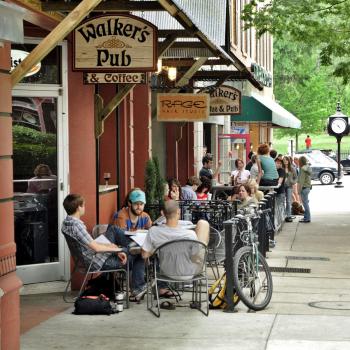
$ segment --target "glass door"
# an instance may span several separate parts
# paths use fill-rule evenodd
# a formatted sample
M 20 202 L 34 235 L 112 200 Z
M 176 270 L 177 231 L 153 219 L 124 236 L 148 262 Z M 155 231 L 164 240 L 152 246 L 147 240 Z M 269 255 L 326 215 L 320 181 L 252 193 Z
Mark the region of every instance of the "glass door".
M 231 184 L 231 172 L 236 169 L 235 166 L 235 159 L 241 159 L 246 164 L 247 160 L 247 156 L 250 150 L 250 134 L 218 134 L 219 148 L 219 159 L 222 160 L 223 166 L 219 176 L 220 183 Z
M 15 241 L 17 246 L 17 273 L 22 280 L 24 284 L 64 279 L 65 262 L 70 259 L 66 257 L 65 248 L 59 229 L 63 214 L 61 205 L 67 183 L 67 165 L 65 148 L 67 132 L 63 115 L 63 100 L 58 89 L 49 91 L 33 91 L 15 90 L 13 94 L 13 161 Z

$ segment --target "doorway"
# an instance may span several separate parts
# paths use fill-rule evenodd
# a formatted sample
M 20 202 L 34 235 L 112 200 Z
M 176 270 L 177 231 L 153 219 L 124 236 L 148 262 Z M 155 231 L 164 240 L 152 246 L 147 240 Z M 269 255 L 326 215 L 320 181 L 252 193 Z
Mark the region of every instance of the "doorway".
M 67 128 L 66 121 L 63 115 L 63 99 L 60 95 L 60 90 L 52 87 L 45 91 L 26 89 L 17 89 L 13 91 L 13 161 L 14 217 L 15 239 L 17 250 L 16 256 L 17 264 L 17 273 L 24 284 L 43 282 L 65 279 L 66 265 L 69 261 L 63 238 L 59 230 L 60 224 L 63 219 L 63 210 L 61 204 L 67 191 L 67 154 L 65 145 L 67 144 Z

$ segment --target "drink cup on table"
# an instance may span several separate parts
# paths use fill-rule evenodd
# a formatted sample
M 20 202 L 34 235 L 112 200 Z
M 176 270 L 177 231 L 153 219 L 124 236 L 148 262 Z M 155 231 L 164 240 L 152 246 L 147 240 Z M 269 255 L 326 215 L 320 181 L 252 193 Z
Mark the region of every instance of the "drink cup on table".
M 107 172 L 105 173 L 104 174 L 105 186 L 108 187 L 108 182 L 111 177 L 111 174 Z

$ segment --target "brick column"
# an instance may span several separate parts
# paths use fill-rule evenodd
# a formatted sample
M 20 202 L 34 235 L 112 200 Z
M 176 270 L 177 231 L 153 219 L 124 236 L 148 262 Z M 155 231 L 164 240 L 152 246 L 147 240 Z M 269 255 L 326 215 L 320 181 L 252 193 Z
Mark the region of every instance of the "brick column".
M 12 120 L 11 116 L 12 110 L 12 91 L 10 75 L 10 44 L 6 43 L 4 47 L 0 49 L 0 84 L 1 88 L 0 99 L 0 198 L 0 333 L 1 349 L 19 349 L 20 320 L 19 319 L 19 289 L 22 284 L 16 275 L 15 271 L 16 267 L 16 246 L 14 240 L 14 220 L 13 197 L 13 173 L 12 150 Z

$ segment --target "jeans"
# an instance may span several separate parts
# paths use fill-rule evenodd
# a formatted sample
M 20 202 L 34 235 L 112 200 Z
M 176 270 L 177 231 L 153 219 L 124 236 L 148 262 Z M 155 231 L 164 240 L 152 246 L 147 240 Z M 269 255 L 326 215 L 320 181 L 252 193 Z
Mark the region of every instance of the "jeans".
M 291 216 L 291 212 L 292 196 L 293 188 L 291 187 L 285 187 L 286 205 L 286 216 L 289 217 Z
M 131 281 L 131 289 L 138 289 L 142 287 L 145 283 L 145 263 L 141 255 L 132 255 L 128 254 L 128 260 L 129 266 L 132 272 Z M 105 235 L 111 242 L 124 248 L 128 248 L 128 247 L 133 240 L 126 236 L 123 230 L 119 228 L 114 225 L 110 225 L 107 230 Z
M 121 261 L 120 260 L 117 256 L 113 254 L 107 258 L 101 269 L 101 271 L 108 270 L 112 270 L 121 268 L 125 268 L 126 270 L 126 266 L 122 265 Z
M 301 190 L 301 196 L 302 202 L 304 209 L 304 220 L 309 221 L 311 221 L 311 216 L 309 204 L 309 199 L 308 197 L 310 192 L 310 188 L 305 188 Z

